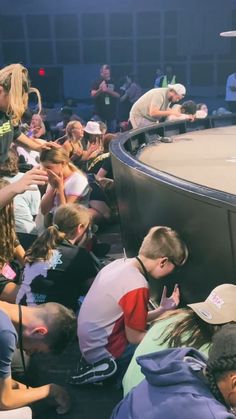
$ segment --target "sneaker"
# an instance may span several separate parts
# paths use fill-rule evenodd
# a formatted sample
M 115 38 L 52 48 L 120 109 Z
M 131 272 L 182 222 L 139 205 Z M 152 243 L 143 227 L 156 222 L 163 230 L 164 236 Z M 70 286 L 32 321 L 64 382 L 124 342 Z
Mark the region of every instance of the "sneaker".
M 71 377 L 69 383 L 75 385 L 81 385 L 85 384 L 94 383 L 105 380 L 115 374 L 117 370 L 117 365 L 115 361 L 111 358 L 106 358 L 93 364 L 87 363 L 83 357 L 82 357 L 78 365 L 77 373 Z
M 161 142 L 166 143 L 172 143 L 173 141 L 174 140 L 170 137 L 161 137 L 160 140 Z

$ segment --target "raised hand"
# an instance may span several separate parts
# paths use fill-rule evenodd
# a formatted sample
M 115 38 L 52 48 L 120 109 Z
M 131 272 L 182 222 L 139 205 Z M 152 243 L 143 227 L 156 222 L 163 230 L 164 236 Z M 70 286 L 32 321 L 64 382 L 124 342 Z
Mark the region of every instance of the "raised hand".
M 59 175 L 52 171 L 53 170 L 47 169 L 48 179 L 49 184 L 55 189 L 63 188 L 64 186 L 64 182 L 63 175 L 61 172 Z
M 167 297 L 167 288 L 168 287 L 164 286 L 162 295 L 159 308 L 160 307 L 163 311 L 171 310 L 175 309 L 179 304 L 180 298 L 180 294 L 178 284 L 175 284 L 175 286 L 173 292 L 170 297 Z

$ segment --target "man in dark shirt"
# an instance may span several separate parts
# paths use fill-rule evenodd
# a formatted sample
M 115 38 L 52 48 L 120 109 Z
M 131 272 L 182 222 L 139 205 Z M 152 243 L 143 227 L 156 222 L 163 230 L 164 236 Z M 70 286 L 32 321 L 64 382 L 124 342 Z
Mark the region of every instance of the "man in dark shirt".
M 101 68 L 100 73 L 101 77 L 93 83 L 91 90 L 91 97 L 94 98 L 95 107 L 95 111 L 98 116 L 101 120 L 107 124 L 108 131 L 109 133 L 116 132 L 117 120 L 116 122 L 117 112 L 117 107 L 118 105 L 117 100 L 120 96 L 116 89 L 115 82 L 111 79 L 110 68 L 106 63 Z
M 53 303 L 49 303 L 34 307 L 24 307 L 0 301 L 0 418 L 6 418 L 10 417 L 19 418 L 31 418 L 31 413 L 29 408 L 21 409 L 21 408 L 39 400 L 50 397 L 55 401 L 58 413 L 66 413 L 69 409 L 70 405 L 69 398 L 65 390 L 59 386 L 54 384 L 50 384 L 34 388 L 26 388 L 26 386 L 12 379 L 11 374 L 11 367 L 13 355 L 17 345 L 17 340 L 19 335 L 19 345 L 29 355 L 37 352 L 62 351 L 75 334 L 76 328 L 76 320 L 74 315 L 71 311 L 59 304 Z

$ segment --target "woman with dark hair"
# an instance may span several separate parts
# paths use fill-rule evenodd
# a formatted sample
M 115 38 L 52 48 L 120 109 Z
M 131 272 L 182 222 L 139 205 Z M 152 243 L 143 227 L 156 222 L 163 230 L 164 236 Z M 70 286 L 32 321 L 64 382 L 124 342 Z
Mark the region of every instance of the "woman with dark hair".
M 236 417 L 236 324 L 228 324 L 222 326 L 220 330 L 214 335 L 208 361 L 202 353 L 193 348 L 174 348 L 138 357 L 137 360 L 147 378 L 134 388 L 114 410 L 111 419 L 161 419 L 165 418 L 172 419 L 232 419 Z M 218 306 L 223 304 L 218 300 Z
M 181 309 L 170 312 L 157 320 L 149 330 L 144 338 L 137 348 L 127 370 L 123 380 L 124 395 L 126 395 L 130 390 L 144 379 L 144 375 L 141 371 L 140 367 L 136 362 L 137 356 L 155 352 L 168 348 L 190 346 L 200 350 L 207 355 L 214 333 L 218 330 L 222 324 L 234 321 L 236 322 L 236 312 L 234 308 L 236 297 L 236 285 L 230 284 L 224 284 L 215 288 L 203 303 L 190 304 L 188 309 Z M 222 307 L 216 305 L 217 301 L 224 301 Z

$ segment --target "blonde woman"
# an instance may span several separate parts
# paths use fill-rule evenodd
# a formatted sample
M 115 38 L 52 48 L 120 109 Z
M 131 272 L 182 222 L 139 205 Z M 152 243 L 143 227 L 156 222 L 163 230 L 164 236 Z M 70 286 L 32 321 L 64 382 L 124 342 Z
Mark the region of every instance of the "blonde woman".
M 39 111 L 41 108 L 41 100 L 39 91 L 36 89 L 31 87 L 28 75 L 28 70 L 20 64 L 14 64 L 7 66 L 0 70 L 0 163 L 3 163 L 7 159 L 8 151 L 12 142 L 16 140 L 22 144 L 29 147 L 33 150 L 40 151 L 44 148 L 50 148 L 53 144 L 49 143 L 42 145 L 29 138 L 19 130 L 19 126 L 22 117 L 28 106 L 28 97 L 30 93 L 35 93 L 38 99 Z
M 43 150 L 40 156 L 40 162 L 48 174 L 49 184 L 46 192 L 42 199 L 41 206 L 41 210 L 43 215 L 54 212 L 56 208 L 67 203 L 81 203 L 87 206 L 89 205 L 90 189 L 86 175 L 71 163 L 68 154 L 63 147 L 57 149 Z
M 83 149 L 82 140 L 84 136 L 84 129 L 82 125 L 79 121 L 70 121 L 66 127 L 66 140 L 63 145 L 63 147 L 68 153 L 71 160 L 77 165 L 79 165 L 80 161 L 86 161 L 93 157 L 94 153 L 97 154 L 98 146 L 96 142 L 89 144 L 86 150 Z

